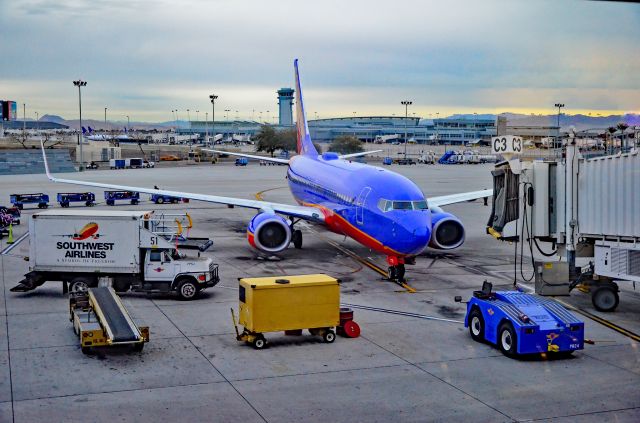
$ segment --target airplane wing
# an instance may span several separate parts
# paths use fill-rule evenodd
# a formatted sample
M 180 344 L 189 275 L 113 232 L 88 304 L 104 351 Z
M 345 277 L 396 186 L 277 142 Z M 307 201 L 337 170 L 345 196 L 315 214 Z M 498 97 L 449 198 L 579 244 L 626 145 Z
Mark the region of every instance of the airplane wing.
M 428 198 L 428 202 L 429 206 L 438 206 L 438 207 L 461 202 L 470 201 L 481 198 L 492 197 L 493 195 L 493 189 L 484 189 L 484 190 L 455 194 L 448 195 Z
M 219 150 L 211 149 L 200 149 L 203 151 L 213 152 L 216 153 L 249 158 L 268 161 L 284 164 L 288 164 L 290 160 L 286 159 L 275 158 L 264 156 L 253 155 L 242 153 L 238 153 Z
M 324 214 L 318 209 L 313 207 L 293 205 L 254 200 L 194 193 L 190 193 L 131 186 L 85 181 L 56 178 L 50 173 L 45 150 L 41 141 L 42 152 L 44 160 L 46 175 L 50 181 L 85 186 L 90 186 L 109 189 L 132 191 L 150 194 L 160 194 L 174 197 L 183 198 L 213 203 L 230 205 L 254 209 L 269 213 L 275 212 L 289 216 L 296 217 L 315 222 L 324 222 Z
M 342 155 L 339 156 L 340 159 L 346 159 L 363 156 L 370 154 L 381 152 L 384 150 L 371 150 L 373 151 L 369 151 L 354 153 L 350 154 Z

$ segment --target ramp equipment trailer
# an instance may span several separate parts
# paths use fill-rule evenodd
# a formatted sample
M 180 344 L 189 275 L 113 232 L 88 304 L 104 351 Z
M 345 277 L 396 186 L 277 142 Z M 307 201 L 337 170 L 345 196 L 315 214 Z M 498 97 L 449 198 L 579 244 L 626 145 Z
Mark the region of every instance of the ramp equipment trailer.
M 37 204 L 38 208 L 44 209 L 48 208 L 49 198 L 48 194 L 40 193 L 34 193 L 30 194 L 10 194 L 10 201 L 14 206 L 21 210 L 22 210 L 25 204 Z
M 69 304 L 70 320 L 73 324 L 74 333 L 79 336 L 82 352 L 88 354 L 92 348 L 97 347 L 125 345 L 131 345 L 134 351 L 142 351 L 145 343 L 149 341 L 149 327 L 138 327 L 133 321 L 120 299 L 112 288 L 108 287 L 91 288 L 86 291 L 72 293 Z
M 115 202 L 120 200 L 125 201 L 129 201 L 133 205 L 139 204 L 140 198 L 140 192 L 124 191 L 104 191 L 104 197 L 106 201 L 106 204 L 111 206 L 115 205 Z
M 321 336 L 325 343 L 333 343 L 336 335 L 335 328 L 346 337 L 358 337 L 361 329 L 353 320 L 353 312 L 349 310 L 341 310 L 339 303 L 339 280 L 323 274 L 309 274 L 311 275 L 283 276 L 239 279 L 239 316 L 238 323 L 244 327 L 242 334 L 238 329 L 233 309 L 230 309 L 236 333 L 236 339 L 253 345 L 258 350 L 268 345 L 263 333 L 284 331 L 286 335 L 301 336 L 303 329 L 307 329 L 312 336 Z
M 98 286 L 98 278 L 111 278 L 114 289 L 119 292 L 133 291 L 151 293 L 167 293 L 175 291 L 182 300 L 193 300 L 201 290 L 214 286 L 219 282 L 218 267 L 210 258 L 187 256 L 179 252 L 176 240 L 178 233 L 171 233 L 167 216 L 156 216 L 150 211 L 123 211 L 80 209 L 58 209 L 33 214 L 29 222 L 30 253 L 29 258 L 29 272 L 11 292 L 24 292 L 33 290 L 47 281 L 62 281 L 71 293 Z
M 95 194 L 91 192 L 87 192 L 83 193 L 57 193 L 57 200 L 61 207 L 69 207 L 71 202 L 80 202 L 84 204 L 89 207 L 95 205 Z
M 467 303 L 467 310 L 465 324 L 474 340 L 480 342 L 488 342 L 499 347 L 506 356 L 540 353 L 557 353 L 568 354 L 584 348 L 584 323 L 578 319 L 561 305 L 553 300 L 517 291 L 502 291 L 492 292 L 492 284 L 485 281 L 481 291 L 474 291 L 473 296 Z M 458 295 L 455 302 L 462 302 L 462 298 Z

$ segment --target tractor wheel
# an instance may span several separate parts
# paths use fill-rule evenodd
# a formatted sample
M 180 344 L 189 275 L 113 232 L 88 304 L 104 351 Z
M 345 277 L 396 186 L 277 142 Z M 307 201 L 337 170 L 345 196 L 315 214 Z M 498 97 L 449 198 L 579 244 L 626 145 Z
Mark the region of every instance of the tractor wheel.
M 164 198 L 162 197 L 158 197 L 156 201 L 156 204 L 163 204 L 164 202 Z
M 485 325 L 483 317 L 481 311 L 477 308 L 473 308 L 469 315 L 468 320 L 468 325 L 470 334 L 472 338 L 476 341 L 480 342 L 484 341 L 485 337 L 484 330 L 485 332 Z
M 507 321 L 501 324 L 498 331 L 498 344 L 502 352 L 506 355 L 512 357 L 517 354 L 517 339 L 515 331 L 512 324 Z

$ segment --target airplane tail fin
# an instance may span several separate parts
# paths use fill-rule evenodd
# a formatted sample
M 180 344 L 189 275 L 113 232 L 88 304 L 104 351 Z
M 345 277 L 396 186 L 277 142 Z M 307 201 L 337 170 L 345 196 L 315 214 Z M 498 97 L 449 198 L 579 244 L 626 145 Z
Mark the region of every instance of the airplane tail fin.
M 303 99 L 299 74 L 298 67 L 298 59 L 294 59 L 295 81 L 296 86 L 295 91 L 297 139 L 297 153 L 317 157 L 318 153 L 311 140 L 308 128 L 306 113 L 304 109 Z
M 80 128 L 82 129 L 82 133 L 85 134 L 87 133 L 85 132 L 87 132 L 85 127 L 83 126 Z

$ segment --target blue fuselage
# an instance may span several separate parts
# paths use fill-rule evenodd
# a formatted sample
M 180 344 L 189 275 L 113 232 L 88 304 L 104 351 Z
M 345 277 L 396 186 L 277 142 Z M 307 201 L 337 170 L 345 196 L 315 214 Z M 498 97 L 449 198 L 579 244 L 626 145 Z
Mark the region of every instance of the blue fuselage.
M 426 248 L 431 236 L 432 220 L 431 211 L 426 208 L 425 197 L 421 190 L 408 178 L 386 169 L 339 159 L 326 154 L 317 158 L 301 155 L 294 157 L 290 162 L 288 170 L 288 181 L 292 194 L 299 204 L 320 207 L 325 215 L 325 222 L 332 231 L 344 234 L 377 251 L 388 255 L 401 257 L 417 255 Z

